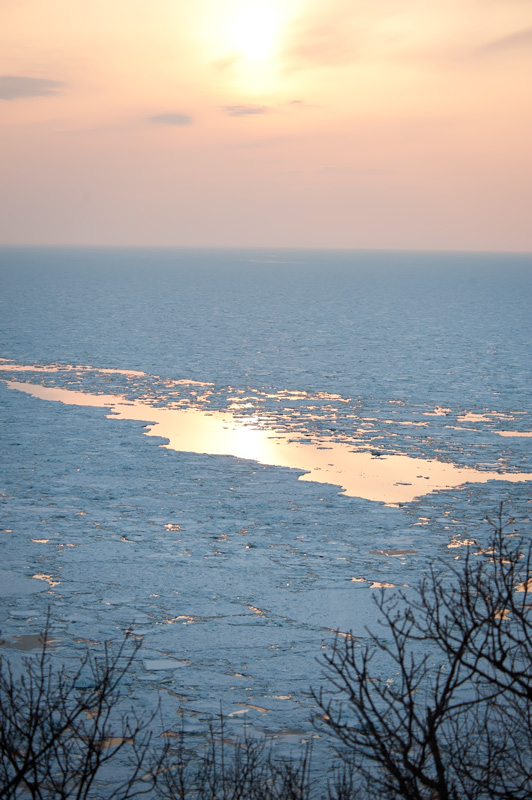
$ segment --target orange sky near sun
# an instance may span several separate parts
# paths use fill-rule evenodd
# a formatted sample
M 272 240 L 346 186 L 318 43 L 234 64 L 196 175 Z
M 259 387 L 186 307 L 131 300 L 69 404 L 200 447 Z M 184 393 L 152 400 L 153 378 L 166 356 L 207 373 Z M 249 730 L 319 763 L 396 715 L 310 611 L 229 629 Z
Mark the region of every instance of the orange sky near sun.
M 176 0 L 1 0 L 0 9 L 0 243 L 35 244 L 236 245 L 532 251 L 532 2 L 526 0 Z

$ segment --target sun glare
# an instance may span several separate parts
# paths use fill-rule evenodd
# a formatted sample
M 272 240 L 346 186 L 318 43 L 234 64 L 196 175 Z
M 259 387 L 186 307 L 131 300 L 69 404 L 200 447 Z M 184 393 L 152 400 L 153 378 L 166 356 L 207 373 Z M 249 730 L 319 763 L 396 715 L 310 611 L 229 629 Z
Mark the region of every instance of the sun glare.
M 280 20 L 280 15 L 275 3 L 270 0 L 248 0 L 239 3 L 233 14 L 228 26 L 228 37 L 231 47 L 249 60 L 258 61 L 266 59 L 272 56 L 276 49 Z

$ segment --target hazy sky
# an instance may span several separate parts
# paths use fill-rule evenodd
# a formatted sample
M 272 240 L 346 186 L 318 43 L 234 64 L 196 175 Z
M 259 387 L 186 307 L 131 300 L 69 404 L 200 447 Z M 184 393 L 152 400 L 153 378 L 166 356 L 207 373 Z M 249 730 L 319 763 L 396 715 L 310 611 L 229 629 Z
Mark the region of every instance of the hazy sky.
M 0 243 L 187 245 L 238 245 L 505 250 L 532 251 L 532 0 L 0 0 Z

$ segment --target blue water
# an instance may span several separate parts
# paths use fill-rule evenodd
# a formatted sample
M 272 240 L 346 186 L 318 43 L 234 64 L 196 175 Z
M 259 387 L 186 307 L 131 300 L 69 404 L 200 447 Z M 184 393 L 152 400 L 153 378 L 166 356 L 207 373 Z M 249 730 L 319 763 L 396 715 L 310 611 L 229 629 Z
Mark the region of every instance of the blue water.
M 114 367 L 118 364 L 152 373 L 214 381 L 221 385 L 286 387 L 381 398 L 472 406 L 530 409 L 532 260 L 530 256 L 309 251 L 74 249 L 3 249 L 0 254 L 2 293 L 0 309 L 0 339 L 5 355 L 16 359 L 75 362 Z
M 518 520 L 530 513 L 531 483 L 474 484 L 432 494 L 399 508 L 338 494 L 338 487 L 298 481 L 294 471 L 231 458 L 162 450 L 159 439 L 144 437 L 142 423 L 107 420 L 104 410 L 43 401 L 6 387 L 8 378 L 169 403 L 167 379 L 212 383 L 211 408 L 227 408 L 236 392 L 251 397 L 250 405 L 273 414 L 288 429 L 345 441 L 362 419 L 379 449 L 483 468 L 532 472 L 532 438 L 500 437 L 498 430 L 531 432 L 532 256 L 257 250 L 40 249 L 4 248 L 0 250 L 0 357 L 25 365 L 78 365 L 145 372 L 137 377 L 92 372 L 0 374 L 1 454 L 0 478 L 1 630 L 8 637 L 40 631 L 49 606 L 64 659 L 90 643 L 116 637 L 130 624 L 144 639 L 142 659 L 132 680 L 140 703 L 149 706 L 158 691 L 169 689 L 183 696 L 163 695 L 168 726 L 176 724 L 175 708 L 204 713 L 246 711 L 233 719 L 255 731 L 299 741 L 309 733 L 312 702 L 307 691 L 322 679 L 316 656 L 330 643 L 332 628 L 351 629 L 363 639 L 365 625 L 376 625 L 370 581 L 412 586 L 431 562 L 450 563 L 461 551 L 447 548 L 455 536 L 485 536 L 483 518 L 503 500 Z M 390 547 L 414 551 L 403 558 L 382 555 Z M 467 411 L 487 418 L 460 421 Z M 283 396 L 287 389 L 307 394 Z M 429 417 L 438 406 L 446 412 Z M 192 388 L 179 389 L 190 399 Z

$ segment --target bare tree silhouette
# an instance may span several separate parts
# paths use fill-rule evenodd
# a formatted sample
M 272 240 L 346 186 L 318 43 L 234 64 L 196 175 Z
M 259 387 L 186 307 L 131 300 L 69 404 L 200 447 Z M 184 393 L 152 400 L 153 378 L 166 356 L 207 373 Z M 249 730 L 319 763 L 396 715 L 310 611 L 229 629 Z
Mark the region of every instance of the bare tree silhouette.
M 166 753 L 165 764 L 158 785 L 159 794 L 168 800 L 186 800 L 190 798 L 197 800 L 231 800 L 310 800 L 312 795 L 311 760 L 311 751 L 308 744 L 299 758 L 276 758 L 272 748 L 263 739 L 243 738 L 232 740 L 226 738 L 224 717 L 221 713 L 217 720 L 212 720 L 209 726 L 204 752 L 186 748 L 186 737 L 180 735 L 178 747 Z
M 532 788 L 532 543 L 509 528 L 515 520 L 504 522 L 502 503 L 496 520 L 491 520 L 488 546 L 469 545 L 462 566 L 432 568 L 419 585 L 414 600 L 400 592 L 389 600 L 383 592 L 378 603 L 384 626 L 383 633 L 369 632 L 369 644 L 352 637 L 336 638 L 331 652 L 325 656 L 327 687 L 314 695 L 321 713 L 322 725 L 332 736 L 345 767 L 335 793 L 338 797 L 403 798 L 410 800 L 482 800 L 486 799 L 531 800 Z
M 0 658 L 0 798 L 72 799 L 79 800 L 94 796 L 125 800 L 151 791 L 155 781 L 150 726 L 153 717 L 143 718 L 130 709 L 124 710 L 121 701 L 121 685 L 137 654 L 140 643 L 127 635 L 119 646 L 113 649 L 106 644 L 101 653 L 93 656 L 88 651 L 71 674 L 65 667 L 53 668 L 49 650 L 50 626 L 47 621 L 41 650 L 37 656 L 25 658 L 20 669 L 15 670 L 5 658 Z M 102 795 L 102 781 L 106 789 Z

